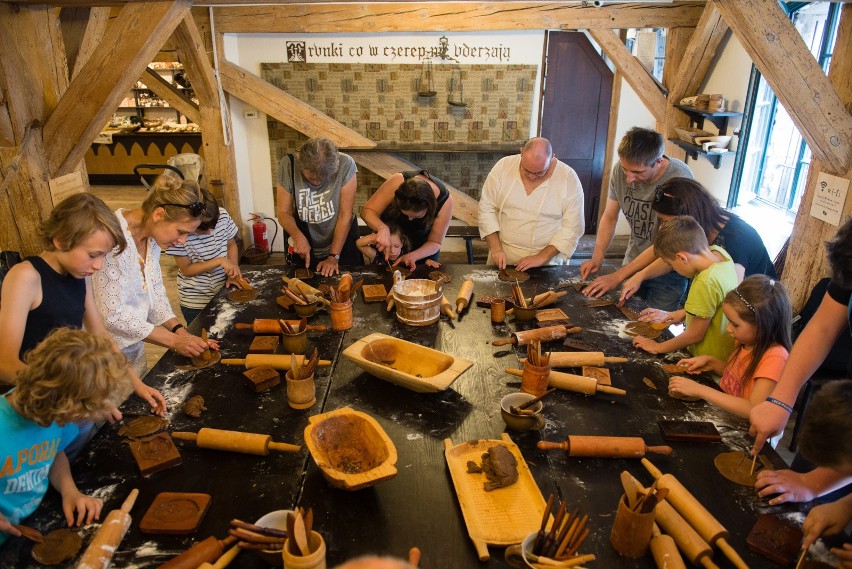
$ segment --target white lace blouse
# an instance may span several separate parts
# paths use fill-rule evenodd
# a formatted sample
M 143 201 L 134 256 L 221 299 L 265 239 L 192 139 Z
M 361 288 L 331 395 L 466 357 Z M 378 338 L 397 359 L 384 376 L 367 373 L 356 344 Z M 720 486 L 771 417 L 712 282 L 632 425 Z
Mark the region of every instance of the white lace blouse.
M 106 256 L 103 267 L 92 276 L 94 297 L 97 308 L 108 330 L 122 349 L 137 343 L 149 336 L 153 328 L 175 317 L 164 286 L 160 264 L 160 248 L 152 238 L 147 239 L 148 249 L 144 265 L 129 229 L 121 208 L 115 211 L 127 241 L 127 248 L 120 254 Z

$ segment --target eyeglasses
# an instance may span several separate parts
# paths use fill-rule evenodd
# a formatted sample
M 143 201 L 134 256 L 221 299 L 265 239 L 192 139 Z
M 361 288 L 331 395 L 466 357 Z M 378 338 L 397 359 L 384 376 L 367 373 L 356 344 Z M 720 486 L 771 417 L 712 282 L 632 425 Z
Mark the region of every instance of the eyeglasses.
M 521 169 L 523 173 L 531 177 L 538 178 L 544 176 L 548 171 L 550 167 L 552 160 L 552 155 L 543 170 L 537 172 L 533 172 L 528 170 L 521 164 Z
M 158 204 L 161 206 L 172 206 L 181 208 L 189 210 L 192 217 L 200 217 L 205 209 L 205 204 L 201 202 L 196 202 L 189 204 L 167 203 Z
M 670 199 L 674 200 L 679 199 L 672 194 L 664 192 L 661 187 L 662 186 L 657 186 L 655 189 L 654 201 L 657 203 L 662 202 L 664 197 Z

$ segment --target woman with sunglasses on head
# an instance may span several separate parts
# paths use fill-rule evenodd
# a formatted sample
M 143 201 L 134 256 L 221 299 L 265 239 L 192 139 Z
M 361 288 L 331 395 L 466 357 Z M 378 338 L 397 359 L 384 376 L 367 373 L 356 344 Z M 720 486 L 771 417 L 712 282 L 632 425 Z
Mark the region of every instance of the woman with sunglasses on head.
M 144 375 L 146 368 L 144 341 L 169 348 L 187 357 L 200 356 L 207 346 L 218 349 L 216 341 L 205 341 L 189 333 L 175 315 L 169 303 L 160 268 L 160 253 L 163 248 L 185 243 L 188 236 L 195 231 L 201 222 L 205 207 L 201 190 L 196 182 L 163 175 L 158 178 L 144 202 L 139 207 L 129 210 L 119 209 L 115 212 L 127 243 L 124 251 L 106 257 L 103 269 L 93 275 L 95 302 L 107 328 L 140 377 Z

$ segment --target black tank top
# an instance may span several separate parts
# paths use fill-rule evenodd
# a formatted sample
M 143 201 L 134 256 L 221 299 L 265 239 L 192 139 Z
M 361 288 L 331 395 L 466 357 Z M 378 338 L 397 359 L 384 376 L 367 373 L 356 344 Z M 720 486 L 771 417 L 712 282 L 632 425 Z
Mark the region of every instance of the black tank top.
M 58 274 L 42 257 L 35 256 L 26 258 L 41 276 L 42 301 L 40 305 L 29 312 L 19 355 L 23 362 L 25 353 L 34 347 L 53 330 L 60 327 L 82 328 L 85 309 L 86 286 L 85 279 L 79 279 L 72 276 Z
M 410 250 L 415 250 L 422 246 L 426 242 L 434 224 L 426 225 L 422 219 L 418 219 L 410 220 L 407 216 L 400 214 L 398 218 L 391 220 L 397 223 L 404 234 L 408 237 L 410 245 Z M 435 214 L 436 216 L 446 202 L 450 195 L 448 190 L 443 182 L 439 179 L 430 175 L 425 169 L 418 171 L 408 171 L 402 172 L 404 182 L 418 175 L 421 175 L 436 184 L 439 190 L 439 194 L 436 199 L 437 205 Z M 434 254 L 421 260 L 421 262 L 429 258 L 438 262 L 440 251 Z M 382 217 L 383 221 L 389 220 Z

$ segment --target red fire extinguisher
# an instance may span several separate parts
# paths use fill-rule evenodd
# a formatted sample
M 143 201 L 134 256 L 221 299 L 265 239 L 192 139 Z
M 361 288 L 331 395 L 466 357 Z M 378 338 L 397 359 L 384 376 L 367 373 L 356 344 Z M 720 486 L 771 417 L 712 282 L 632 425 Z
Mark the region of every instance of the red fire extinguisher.
M 254 222 L 252 226 L 254 245 L 266 252 L 269 252 L 269 243 L 267 235 L 267 226 L 263 221 L 263 217 L 256 213 L 251 213 L 250 221 Z

